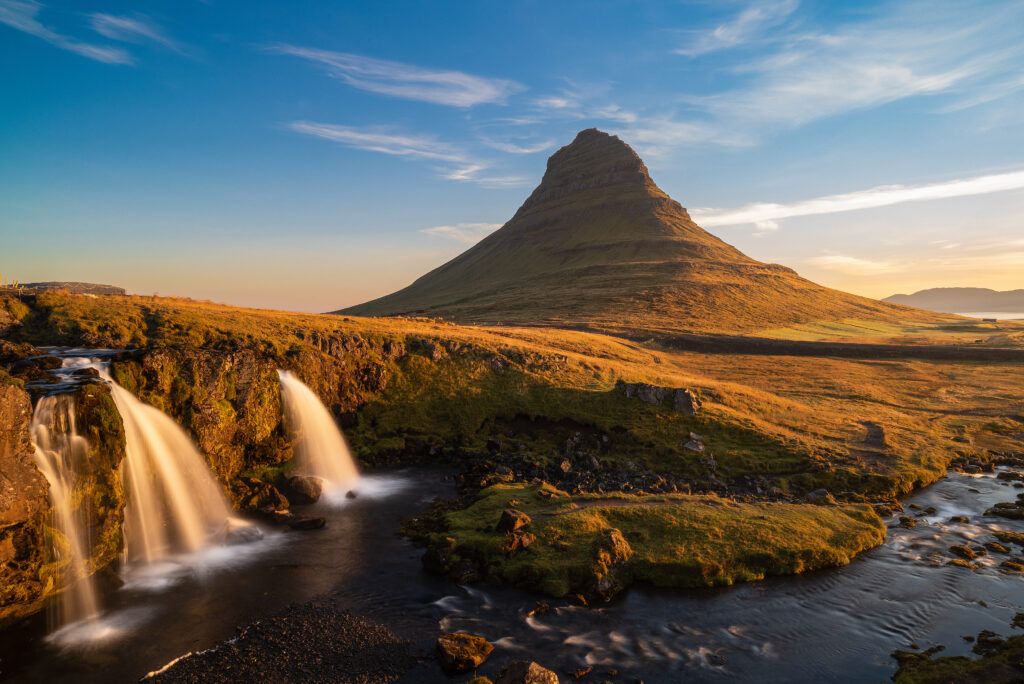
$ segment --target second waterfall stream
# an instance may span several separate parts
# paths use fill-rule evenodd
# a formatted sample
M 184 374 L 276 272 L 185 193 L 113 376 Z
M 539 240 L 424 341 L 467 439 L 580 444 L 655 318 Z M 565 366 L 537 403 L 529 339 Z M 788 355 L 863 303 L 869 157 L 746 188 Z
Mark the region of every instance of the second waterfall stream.
M 342 434 L 329 412 L 314 392 L 293 373 L 279 369 L 282 402 L 287 426 L 293 438 L 296 457 L 295 473 L 314 476 L 323 480 L 325 493 L 332 497 L 347 492 L 358 480 L 359 474 L 354 460 Z

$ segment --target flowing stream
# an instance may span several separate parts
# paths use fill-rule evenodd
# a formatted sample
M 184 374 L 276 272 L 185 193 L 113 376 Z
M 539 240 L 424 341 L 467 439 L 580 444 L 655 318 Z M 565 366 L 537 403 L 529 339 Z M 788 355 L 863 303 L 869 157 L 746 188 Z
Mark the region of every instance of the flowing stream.
M 314 392 L 293 373 L 279 369 L 281 395 L 288 427 L 293 436 L 296 462 L 295 473 L 319 477 L 324 483 L 324 494 L 333 499 L 348 492 L 359 478 L 355 462 L 342 434 L 333 418 Z
M 985 516 L 983 512 L 995 502 L 1012 500 L 1018 490 L 991 476 L 952 475 L 906 501 L 937 509 L 912 529 L 901 529 L 891 517 L 888 542 L 842 568 L 712 590 L 668 591 L 636 585 L 617 601 L 587 609 L 554 600 L 547 615 L 530 615 L 540 597 L 518 589 L 484 586 L 462 587 L 447 578 L 424 574 L 419 559 L 422 552 L 394 534 L 402 519 L 419 514 L 435 496 L 450 497 L 455 493 L 451 472 L 419 469 L 362 477 L 356 498 L 340 506 L 326 502 L 310 506 L 303 512 L 327 517 L 327 528 L 311 533 L 273 532 L 252 545 L 219 549 L 218 554 L 157 586 L 131 585 L 105 595 L 112 619 L 135 620 L 118 638 L 81 649 L 60 650 L 42 640 L 46 621 L 0 636 L 0 661 L 14 681 L 81 682 L 131 681 L 189 652 L 210 648 L 237 635 L 236 627 L 271 615 L 290 604 L 329 594 L 343 607 L 382 623 L 421 647 L 425 664 L 406 675 L 402 682 L 451 682 L 432 661 L 433 642 L 440 630 L 463 630 L 486 636 L 496 648 L 481 672 L 492 677 L 504 662 L 531 658 L 563 674 L 587 664 L 596 667 L 587 681 L 702 682 L 885 682 L 895 669 L 892 650 L 945 644 L 949 655 L 969 653 L 971 646 L 960 637 L 988 629 L 1007 636 L 1014 613 L 1024 609 L 1024 579 L 998 571 L 998 554 L 983 559 L 985 566 L 976 572 L 945 564 L 951 544 L 988 541 L 997 528 L 1024 532 L 1024 523 Z M 954 515 L 968 516 L 969 523 L 949 522 Z M 617 669 L 619 676 L 605 677 L 608 669 Z

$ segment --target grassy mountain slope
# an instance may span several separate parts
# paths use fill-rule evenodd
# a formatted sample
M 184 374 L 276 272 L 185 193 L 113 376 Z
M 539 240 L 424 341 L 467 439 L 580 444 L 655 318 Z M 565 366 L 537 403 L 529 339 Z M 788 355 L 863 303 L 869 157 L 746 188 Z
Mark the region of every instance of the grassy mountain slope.
M 934 320 L 940 316 L 876 301 L 821 287 L 781 265 L 757 262 L 696 225 L 682 206 L 659 189 L 634 151 L 617 138 L 593 129 L 580 132 L 575 141 L 551 156 L 543 180 L 509 222 L 469 250 L 396 293 L 337 313 L 384 316 L 421 310 L 459 322 L 559 325 L 584 325 L 603 330 L 629 330 L 746 333 L 821 320 Z

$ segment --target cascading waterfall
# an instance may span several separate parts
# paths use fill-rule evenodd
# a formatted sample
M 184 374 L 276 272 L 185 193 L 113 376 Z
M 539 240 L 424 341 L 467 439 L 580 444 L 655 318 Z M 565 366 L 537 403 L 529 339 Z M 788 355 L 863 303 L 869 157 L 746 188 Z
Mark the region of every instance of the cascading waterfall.
M 315 476 L 324 480 L 324 490 L 328 493 L 346 492 L 359 478 L 359 474 L 344 437 L 326 408 L 313 391 L 289 371 L 279 370 L 282 401 L 285 411 L 287 424 L 294 438 L 297 463 L 296 473 Z
M 228 528 L 230 511 L 225 497 L 204 460 L 183 429 L 172 419 L 158 409 L 143 403 L 113 380 L 102 368 L 101 375 L 110 385 L 114 401 L 122 418 L 126 435 L 126 457 L 121 467 L 127 499 L 124 524 L 125 556 L 128 561 L 153 562 L 174 553 L 195 551 L 207 545 L 218 532 L 223 533 Z
M 66 543 L 56 543 L 54 549 L 59 569 L 58 585 L 66 587 L 57 604 L 56 623 L 61 624 L 95 618 L 99 609 L 96 590 L 89 568 L 88 522 L 76 506 L 76 486 L 77 474 L 85 469 L 89 446 L 87 439 L 77 433 L 73 397 L 68 394 L 41 397 L 36 407 L 30 429 L 38 467 L 49 482 L 54 527 L 63 537 Z

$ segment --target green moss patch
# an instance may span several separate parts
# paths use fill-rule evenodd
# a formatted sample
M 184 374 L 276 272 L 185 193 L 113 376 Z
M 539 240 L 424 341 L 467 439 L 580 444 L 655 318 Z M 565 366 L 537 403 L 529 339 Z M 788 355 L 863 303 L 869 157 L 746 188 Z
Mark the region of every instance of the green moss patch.
M 432 546 L 445 554 L 445 563 L 454 568 L 469 559 L 483 577 L 533 589 L 558 598 L 573 593 L 606 595 L 636 580 L 664 587 L 699 587 L 724 585 L 848 564 L 857 554 L 884 542 L 885 527 L 869 505 L 821 506 L 772 502 L 743 503 L 712 496 L 667 495 L 647 496 L 570 496 L 548 485 L 507 484 L 490 486 L 467 509 L 446 513 L 447 530 L 433 535 Z M 533 521 L 524 529 L 537 538 L 525 548 L 515 549 L 509 536 L 494 529 L 504 509 L 511 507 L 525 512 Z

